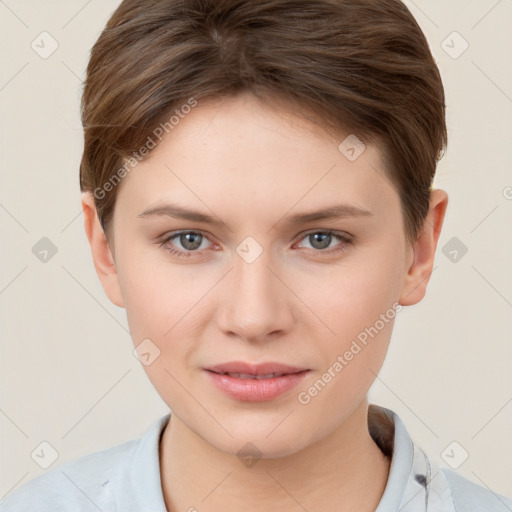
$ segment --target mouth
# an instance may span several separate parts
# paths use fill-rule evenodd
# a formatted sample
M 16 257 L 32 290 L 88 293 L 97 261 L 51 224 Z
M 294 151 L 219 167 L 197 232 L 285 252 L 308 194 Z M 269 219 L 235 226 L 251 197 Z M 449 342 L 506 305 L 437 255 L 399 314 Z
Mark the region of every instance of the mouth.
M 204 369 L 210 381 L 221 391 L 230 397 L 240 401 L 258 402 L 272 400 L 296 387 L 311 370 L 307 368 L 298 367 L 275 363 L 254 364 L 242 362 L 229 362 Z
M 231 377 L 245 380 L 248 379 L 254 379 L 258 380 L 275 378 L 276 377 L 280 377 L 284 375 L 290 375 L 285 373 L 272 373 L 263 375 L 263 374 L 258 375 L 258 374 L 237 373 L 231 372 L 212 372 L 221 375 L 227 375 Z
M 219 374 L 228 374 L 242 378 L 250 378 L 255 377 L 270 378 L 272 377 L 298 373 L 309 369 L 305 367 L 293 366 L 277 362 L 253 363 L 238 361 L 232 361 L 218 364 L 206 368 L 206 370 Z

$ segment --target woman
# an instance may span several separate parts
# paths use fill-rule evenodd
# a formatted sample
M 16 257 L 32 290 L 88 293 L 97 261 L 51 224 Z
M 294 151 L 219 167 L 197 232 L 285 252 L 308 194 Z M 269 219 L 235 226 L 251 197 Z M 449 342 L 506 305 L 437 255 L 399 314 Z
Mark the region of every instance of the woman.
M 85 143 L 80 172 L 85 228 L 98 275 L 110 301 L 126 310 L 135 351 L 153 385 L 172 412 L 159 420 L 144 437 L 67 463 L 33 480 L 2 502 L 1 512 L 85 510 L 158 512 L 235 510 L 490 511 L 512 511 L 512 502 L 438 465 L 414 444 L 396 413 L 367 401 L 367 394 L 384 361 L 397 313 L 424 298 L 448 201 L 446 192 L 431 188 L 437 163 L 447 142 L 443 84 L 424 35 L 408 10 L 399 0 L 123 0 L 92 49 L 82 103 Z

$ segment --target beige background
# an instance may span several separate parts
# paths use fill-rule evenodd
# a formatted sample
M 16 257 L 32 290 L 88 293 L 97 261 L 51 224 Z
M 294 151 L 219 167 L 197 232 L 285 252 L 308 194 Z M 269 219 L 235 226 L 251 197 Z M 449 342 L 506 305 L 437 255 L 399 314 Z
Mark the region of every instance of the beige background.
M 82 148 L 79 102 L 87 55 L 118 0 L 52 1 L 0 0 L 0 29 L 2 33 L 0 91 L 1 146 L 0 219 L 2 242 L 0 271 L 1 342 L 0 349 L 0 498 L 45 471 L 30 456 L 43 440 L 48 441 L 60 455 L 50 469 L 64 462 L 142 435 L 167 409 L 150 384 L 134 355 L 123 311 L 109 303 L 96 277 L 83 229 L 79 200 L 78 169 Z M 404 309 L 398 316 L 391 347 L 385 364 L 370 393 L 370 400 L 395 410 L 401 417 L 414 440 L 430 455 L 448 467 L 441 453 L 455 440 L 458 444 L 447 460 L 458 462 L 465 449 L 470 456 L 456 469 L 463 476 L 512 497 L 512 326 L 512 149 L 512 2 L 505 0 L 411 0 L 406 3 L 426 33 L 444 79 L 448 108 L 449 148 L 438 169 L 436 186 L 449 192 L 450 202 L 427 297 L 418 305 Z M 43 30 L 49 32 L 60 47 L 45 60 L 30 47 Z M 31 251 L 42 237 L 50 238 L 58 252 L 44 264 Z M 453 263 L 453 236 L 469 249 Z M 457 31 L 470 45 L 458 58 L 465 42 L 451 32 Z

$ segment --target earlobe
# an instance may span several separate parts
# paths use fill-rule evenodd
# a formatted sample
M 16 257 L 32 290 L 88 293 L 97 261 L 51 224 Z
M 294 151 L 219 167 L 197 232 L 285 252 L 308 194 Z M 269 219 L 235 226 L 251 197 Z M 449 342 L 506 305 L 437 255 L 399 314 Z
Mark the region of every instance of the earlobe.
M 404 306 L 416 304 L 422 300 L 425 295 L 428 282 L 432 273 L 436 249 L 444 219 L 448 202 L 448 196 L 446 192 L 437 188 L 431 192 L 430 204 L 429 211 L 423 225 L 422 230 L 413 245 L 413 260 L 409 267 L 405 276 L 401 293 L 399 303 Z
M 102 227 L 97 214 L 93 195 L 89 192 L 83 192 L 81 201 L 84 218 L 84 225 L 86 234 L 88 239 L 95 268 L 98 276 L 106 294 L 113 303 L 120 307 L 124 307 L 124 302 L 122 297 L 116 265 L 110 248 L 108 244 Z

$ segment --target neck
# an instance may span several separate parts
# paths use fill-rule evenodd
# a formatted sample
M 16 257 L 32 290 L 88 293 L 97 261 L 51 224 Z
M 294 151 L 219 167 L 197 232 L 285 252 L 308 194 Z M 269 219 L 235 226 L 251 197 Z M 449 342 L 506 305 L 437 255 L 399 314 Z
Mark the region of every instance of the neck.
M 309 512 L 324 511 L 365 512 L 375 511 L 384 491 L 389 473 L 390 459 L 383 454 L 370 435 L 368 429 L 368 405 L 365 399 L 346 422 L 328 436 L 300 451 L 286 457 L 270 459 L 261 459 L 251 467 L 244 466 L 237 456 L 220 451 L 208 444 L 173 415 L 163 434 L 160 447 L 160 467 L 164 498 L 168 512 L 195 510 L 202 512 L 222 510 L 226 512 L 250 510 L 256 512 L 274 509 L 295 511 L 301 508 Z

